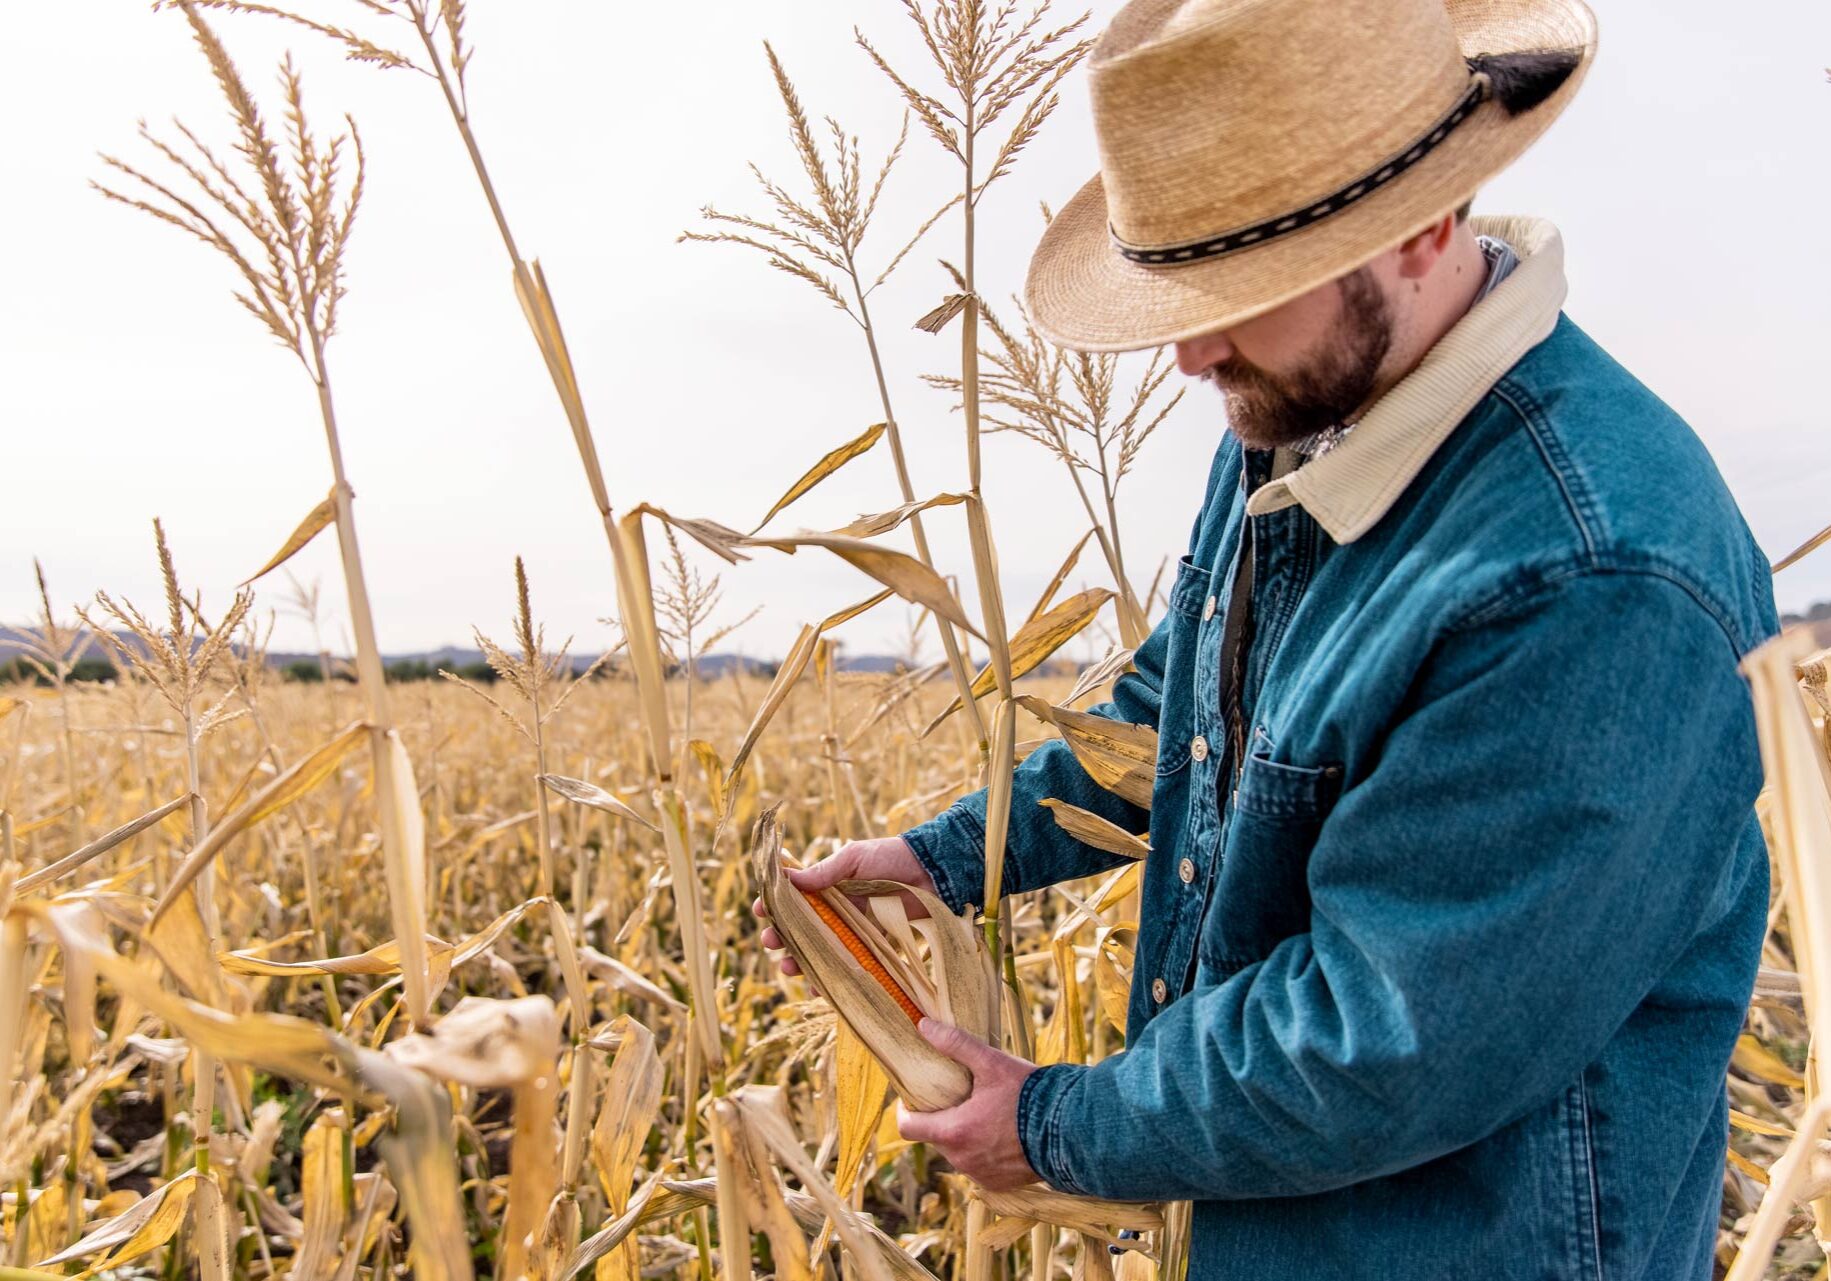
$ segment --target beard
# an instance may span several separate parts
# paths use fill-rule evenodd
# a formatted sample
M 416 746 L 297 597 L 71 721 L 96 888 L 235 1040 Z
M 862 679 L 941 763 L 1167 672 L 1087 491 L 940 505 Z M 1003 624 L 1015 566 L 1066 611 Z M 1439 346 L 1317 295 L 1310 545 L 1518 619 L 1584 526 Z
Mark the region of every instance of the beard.
M 1221 387 L 1229 429 L 1249 448 L 1270 449 L 1300 442 L 1327 428 L 1343 424 L 1374 392 L 1379 370 L 1392 345 L 1393 321 L 1385 295 L 1370 269 L 1364 267 L 1338 280 L 1343 309 L 1337 325 L 1307 366 L 1289 374 L 1273 375 L 1236 355 L 1226 363 L 1201 375 Z

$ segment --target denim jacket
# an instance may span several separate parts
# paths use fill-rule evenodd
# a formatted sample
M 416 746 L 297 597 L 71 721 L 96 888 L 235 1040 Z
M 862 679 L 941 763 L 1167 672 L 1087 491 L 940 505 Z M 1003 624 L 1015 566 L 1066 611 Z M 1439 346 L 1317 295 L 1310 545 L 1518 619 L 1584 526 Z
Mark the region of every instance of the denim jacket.
M 1768 567 L 1707 452 L 1684 422 L 1563 315 L 1562 241 L 1540 219 L 1475 219 L 1520 250 L 1523 262 L 1331 451 L 1300 468 L 1225 436 L 1163 619 L 1098 713 L 1158 728 L 1157 775 L 1149 814 L 1096 786 L 1058 741 L 1039 748 L 1017 770 L 1004 885 L 1015 894 L 1119 865 L 1066 836 L 1039 801 L 1056 797 L 1149 836 L 1125 1050 L 1095 1065 L 1047 1065 L 1029 1076 L 1019 1100 L 1018 1130 L 1031 1165 L 1054 1187 L 1113 1198 L 1194 1200 L 1191 1278 L 1296 1281 L 1317 1276 L 1499 1281 L 1688 1281 L 1710 1277 L 1727 1132 L 1724 1075 L 1755 976 L 1769 893 L 1765 848 L 1753 808 L 1762 773 L 1740 657 L 1777 630 Z M 958 907 L 982 893 L 983 792 L 905 835 L 947 901 Z M 1220 645 L 1235 557 L 1250 519 L 1255 550 L 1238 783 L 1222 717 Z

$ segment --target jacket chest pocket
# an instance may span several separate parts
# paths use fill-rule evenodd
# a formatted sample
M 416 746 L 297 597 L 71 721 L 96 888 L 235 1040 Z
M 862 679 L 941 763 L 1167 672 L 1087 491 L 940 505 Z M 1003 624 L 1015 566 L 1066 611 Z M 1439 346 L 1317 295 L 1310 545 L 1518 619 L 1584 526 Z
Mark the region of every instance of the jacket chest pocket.
M 1199 958 L 1204 977 L 1218 981 L 1268 955 L 1281 940 L 1309 930 L 1311 905 L 1307 885 L 1307 864 L 1321 827 L 1340 793 L 1342 770 L 1338 764 L 1307 766 L 1276 761 L 1262 742 L 1247 756 L 1223 843 L 1218 879 L 1214 884 L 1200 935 Z

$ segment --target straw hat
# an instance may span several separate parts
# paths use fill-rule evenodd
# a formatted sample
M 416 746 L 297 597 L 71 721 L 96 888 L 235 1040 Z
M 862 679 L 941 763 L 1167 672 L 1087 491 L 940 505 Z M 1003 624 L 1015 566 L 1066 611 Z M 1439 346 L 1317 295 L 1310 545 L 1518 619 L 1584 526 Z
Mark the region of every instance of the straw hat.
M 1073 350 L 1114 351 L 1152 347 L 1234 325 L 1358 267 L 1460 205 L 1536 140 L 1570 102 L 1595 55 L 1596 21 L 1583 0 L 1131 0 L 1102 35 L 1089 56 L 1089 81 L 1102 170 L 1054 217 L 1033 255 L 1025 288 L 1027 308 L 1041 333 Z M 1564 50 L 1552 75 L 1522 89 L 1502 56 Z

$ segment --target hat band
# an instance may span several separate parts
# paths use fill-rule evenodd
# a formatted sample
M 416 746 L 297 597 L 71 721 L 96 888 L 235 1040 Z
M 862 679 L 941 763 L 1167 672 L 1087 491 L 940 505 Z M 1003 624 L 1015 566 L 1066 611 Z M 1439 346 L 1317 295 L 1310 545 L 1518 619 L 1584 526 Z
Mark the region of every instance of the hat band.
M 1437 148 L 1490 95 L 1490 78 L 1485 72 L 1475 74 L 1465 95 L 1425 133 L 1389 158 L 1346 185 L 1299 210 L 1277 216 L 1227 233 L 1169 246 L 1135 246 L 1123 240 L 1108 224 L 1114 248 L 1127 260 L 1147 266 L 1177 265 L 1227 255 L 1300 230 L 1354 203 L 1391 182 Z

